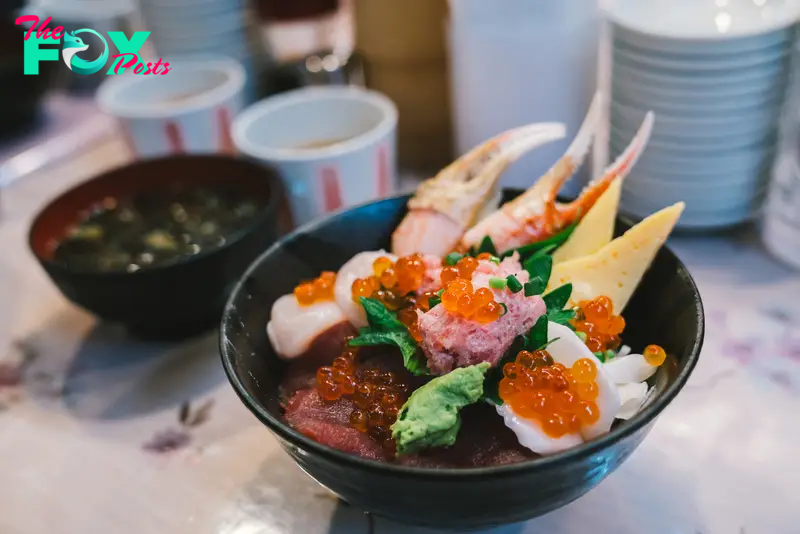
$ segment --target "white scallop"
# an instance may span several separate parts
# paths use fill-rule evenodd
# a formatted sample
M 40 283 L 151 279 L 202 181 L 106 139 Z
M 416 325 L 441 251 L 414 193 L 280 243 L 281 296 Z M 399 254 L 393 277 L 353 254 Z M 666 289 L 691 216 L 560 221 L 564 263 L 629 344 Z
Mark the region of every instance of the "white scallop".
M 646 383 L 641 382 L 639 383 L 622 384 L 618 386 L 618 391 L 621 401 L 621 407 L 619 412 L 617 418 L 625 420 L 629 419 L 637 413 L 643 405 L 648 393 L 648 387 Z
M 339 306 L 333 301 L 318 302 L 309 306 L 300 306 L 293 294 L 289 294 L 278 299 L 272 307 L 271 318 L 267 325 L 267 333 L 273 347 L 279 356 L 285 359 L 295 358 L 305 353 L 316 338 L 333 326 L 347 320 Z
M 604 370 L 602 364 L 571 329 L 556 323 L 548 322 L 548 351 L 556 362 L 569 368 L 578 360 L 584 358 L 592 360 L 597 368 L 598 397 L 596 401 L 600 415 L 599 420 L 593 425 L 582 428 L 580 433 L 568 434 L 559 438 L 552 438 L 546 435 L 537 423 L 519 416 L 507 405 L 496 407 L 497 412 L 504 418 L 506 426 L 513 431 L 522 445 L 539 454 L 550 454 L 573 447 L 609 431 L 611 426 L 619 411 L 621 403 L 617 388 Z
M 384 255 L 394 261 L 398 260 L 396 256 L 383 250 L 358 253 L 342 266 L 338 272 L 334 289 L 335 293 L 335 300 L 349 321 L 358 328 L 368 325 L 362 305 L 353 301 L 352 296 L 352 283 L 359 278 L 365 278 L 373 274 L 372 262 Z
M 502 406 L 496 406 L 497 413 L 504 418 L 505 425 L 514 432 L 520 444 L 534 452 L 543 455 L 555 453 L 581 444 L 585 441 L 579 433 L 568 434 L 558 438 L 552 438 L 544 433 L 538 423 L 516 415 L 507 403 Z
M 604 364 L 604 368 L 615 384 L 625 384 L 643 382 L 652 376 L 657 371 L 658 367 L 649 364 L 641 354 L 632 354 L 622 357 L 618 357 L 611 360 Z
M 586 440 L 592 439 L 609 431 L 611 426 L 619 411 L 621 403 L 617 388 L 602 364 L 574 332 L 570 328 L 553 322 L 548 322 L 548 341 L 552 341 L 546 348 L 555 361 L 569 368 L 578 360 L 585 358 L 594 362 L 597 368 L 596 382 L 598 386 L 598 397 L 595 402 L 600 413 L 599 419 L 595 424 L 581 429 L 581 433 Z

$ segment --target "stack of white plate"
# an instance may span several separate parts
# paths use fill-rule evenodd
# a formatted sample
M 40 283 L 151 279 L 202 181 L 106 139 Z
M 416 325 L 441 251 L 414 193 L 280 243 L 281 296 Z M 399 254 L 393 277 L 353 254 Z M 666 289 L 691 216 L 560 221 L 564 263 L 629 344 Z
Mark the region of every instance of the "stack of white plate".
M 179 56 L 226 56 L 237 60 L 243 64 L 250 77 L 255 77 L 253 55 L 253 48 L 250 43 L 245 0 L 139 0 L 144 21 L 150 33 L 149 41 L 155 48 L 155 52 L 161 57 L 167 58 Z
M 610 155 L 614 158 L 625 149 L 648 110 L 656 112 L 654 132 L 645 154 L 626 180 L 623 189 L 622 209 L 632 216 L 641 217 L 682 199 L 688 205 L 679 225 L 684 228 L 719 228 L 750 220 L 761 208 L 777 141 L 778 124 L 788 80 L 790 58 L 799 11 L 798 0 L 615 0 L 608 9 L 612 30 L 612 89 Z

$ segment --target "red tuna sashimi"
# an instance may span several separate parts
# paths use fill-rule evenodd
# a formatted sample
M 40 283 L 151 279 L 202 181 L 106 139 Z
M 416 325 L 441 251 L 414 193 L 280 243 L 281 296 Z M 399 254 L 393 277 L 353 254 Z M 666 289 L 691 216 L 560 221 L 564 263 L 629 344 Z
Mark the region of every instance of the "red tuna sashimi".
M 484 324 L 446 312 L 442 305 L 436 306 L 426 313 L 420 314 L 419 327 L 422 338 L 421 346 L 428 360 L 428 367 L 433 375 L 442 375 L 457 367 L 463 367 L 485 362 L 495 365 L 512 343 L 515 337 L 527 332 L 546 311 L 546 306 L 540 296 L 525 297 L 523 291 L 513 293 L 506 289 L 492 289 L 496 302 L 505 304 L 507 313 L 492 323 Z M 513 273 L 522 284 L 528 281 L 529 275 L 522 267 L 516 254 L 497 265 L 484 259 L 480 261 L 472 279 L 474 290 L 483 287 L 489 288 L 489 281 L 491 277 L 505 278 Z
M 344 452 L 357 455 L 363 458 L 378 460 L 386 458 L 386 453 L 382 446 L 373 440 L 366 434 L 351 427 L 349 423 L 349 418 L 353 408 L 353 403 L 348 399 L 342 399 L 332 402 L 326 402 L 319 395 L 316 389 L 311 388 L 299 391 L 292 396 L 285 408 L 285 419 L 294 429 L 319 443 Z

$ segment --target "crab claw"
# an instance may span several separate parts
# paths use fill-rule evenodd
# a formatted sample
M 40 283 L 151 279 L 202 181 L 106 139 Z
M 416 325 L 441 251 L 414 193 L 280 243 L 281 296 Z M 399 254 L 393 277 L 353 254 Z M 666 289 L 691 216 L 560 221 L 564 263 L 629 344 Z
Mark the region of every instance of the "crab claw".
M 615 179 L 625 177 L 643 152 L 652 131 L 654 115 L 649 112 L 639 130 L 623 154 L 596 179 L 587 185 L 575 201 L 565 204 L 556 203 L 557 195 L 562 186 L 573 174 L 585 159 L 602 116 L 602 98 L 598 94 L 593 101 L 587 116 L 576 137 L 564 156 L 526 192 L 469 230 L 462 239 L 461 247 L 466 248 L 478 244 L 486 236 L 491 237 L 497 249 L 503 251 L 543 240 L 559 232 L 581 218 L 589 210 Z
M 408 203 L 409 212 L 392 235 L 392 252 L 400 256 L 416 253 L 443 255 L 453 250 L 466 230 L 473 225 L 493 198 L 499 178 L 508 166 L 529 151 L 544 144 L 561 139 L 566 135 L 564 125 L 557 123 L 539 123 L 525 126 L 506 131 L 474 149 L 451 164 L 434 177 L 422 183 Z

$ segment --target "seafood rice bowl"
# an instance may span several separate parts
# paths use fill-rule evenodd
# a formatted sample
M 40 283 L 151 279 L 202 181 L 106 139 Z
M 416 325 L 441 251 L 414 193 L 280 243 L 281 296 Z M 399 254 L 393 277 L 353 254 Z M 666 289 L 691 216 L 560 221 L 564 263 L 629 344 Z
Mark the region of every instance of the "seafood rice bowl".
M 272 351 L 282 362 L 274 402 L 283 436 L 298 434 L 329 450 L 369 463 L 412 469 L 401 473 L 449 473 L 539 464 L 573 450 L 589 449 L 659 399 L 658 370 L 677 365 L 674 353 L 631 332 L 623 314 L 683 211 L 683 202 L 665 208 L 614 237 L 621 185 L 647 145 L 655 116 L 648 114 L 626 151 L 568 204 L 557 201 L 558 191 L 585 160 L 601 117 L 602 99 L 597 96 L 566 154 L 517 198 L 498 206 L 498 181 L 507 166 L 532 149 L 566 136 L 562 124 L 535 124 L 507 131 L 477 147 L 419 186 L 385 249 L 362 250 L 334 269 L 298 281 L 291 292 L 273 299 L 264 329 Z M 300 452 L 287 448 L 300 465 L 327 486 L 357 493 L 363 489 L 347 485 L 345 471 L 321 481 Z M 498 520 L 458 518 L 446 523 L 423 513 L 409 521 L 437 526 L 497 524 Z M 253 408 L 253 393 L 243 393 L 235 365 L 226 363 L 226 370 L 243 399 L 265 423 L 262 408 Z M 528 514 L 517 511 L 508 520 L 530 517 L 559 505 L 542 501 Z M 377 497 L 373 509 L 386 515 L 397 515 Z M 574 490 L 566 503 L 596 483 L 583 479 L 584 490 Z M 223 359 L 227 349 L 223 322 Z

